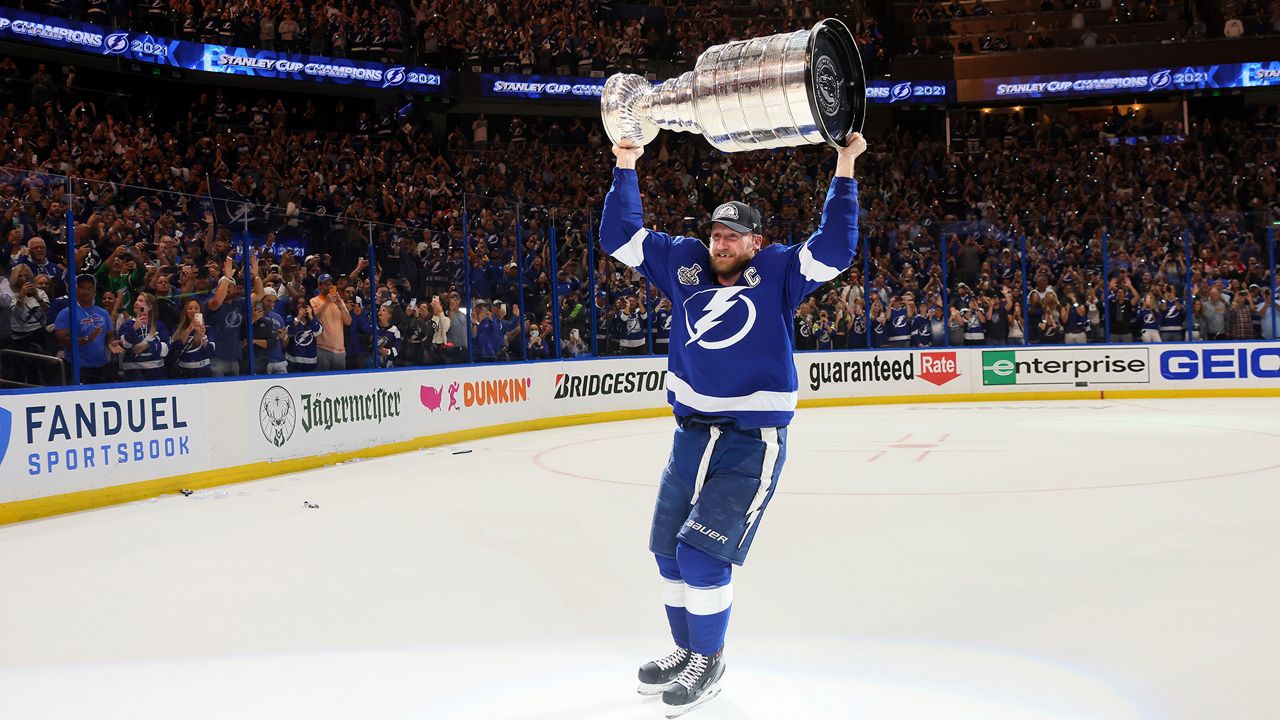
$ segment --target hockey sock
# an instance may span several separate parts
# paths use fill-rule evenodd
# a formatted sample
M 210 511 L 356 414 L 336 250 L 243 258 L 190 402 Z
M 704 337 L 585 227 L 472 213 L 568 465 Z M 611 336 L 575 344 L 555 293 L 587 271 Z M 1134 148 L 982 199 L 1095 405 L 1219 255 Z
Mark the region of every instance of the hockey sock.
M 727 629 L 732 601 L 731 567 L 728 562 L 715 558 L 694 547 L 680 541 L 677 546 L 677 559 L 680 575 L 684 580 L 685 586 L 684 598 L 690 644 L 689 648 L 695 652 L 706 655 L 714 655 L 722 648 Z
M 661 576 L 662 592 L 665 608 L 673 639 L 679 648 L 689 649 L 689 635 L 685 602 L 685 585 L 676 559 L 655 555 Z

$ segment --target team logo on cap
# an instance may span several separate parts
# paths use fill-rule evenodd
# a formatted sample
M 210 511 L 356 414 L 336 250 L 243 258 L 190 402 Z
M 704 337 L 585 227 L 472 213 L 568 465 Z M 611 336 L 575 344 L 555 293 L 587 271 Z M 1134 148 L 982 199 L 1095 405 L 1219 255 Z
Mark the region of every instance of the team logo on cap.
M 714 217 L 718 219 L 723 218 L 736 219 L 739 217 L 738 208 L 732 204 L 724 204 L 715 210 Z

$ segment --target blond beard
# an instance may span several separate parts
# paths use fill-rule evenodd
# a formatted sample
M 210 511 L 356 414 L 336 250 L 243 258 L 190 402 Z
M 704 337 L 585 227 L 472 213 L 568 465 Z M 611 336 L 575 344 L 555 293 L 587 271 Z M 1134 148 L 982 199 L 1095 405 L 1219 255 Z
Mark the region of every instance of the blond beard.
M 722 260 L 714 255 L 710 256 L 710 261 L 712 269 L 718 279 L 736 276 L 743 272 L 753 259 L 756 252 L 753 250 L 735 258 Z M 717 265 L 722 262 L 728 262 L 729 266 L 722 268 Z

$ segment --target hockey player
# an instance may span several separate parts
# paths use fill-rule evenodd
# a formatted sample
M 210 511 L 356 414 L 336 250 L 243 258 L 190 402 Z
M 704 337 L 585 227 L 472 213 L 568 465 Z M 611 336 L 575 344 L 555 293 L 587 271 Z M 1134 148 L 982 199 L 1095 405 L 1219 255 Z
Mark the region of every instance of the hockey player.
M 798 382 L 792 353 L 795 311 L 804 297 L 848 268 L 857 244 L 858 199 L 853 163 L 867 146 L 860 134 L 853 134 L 839 153 L 819 228 L 804 244 L 763 246 L 760 213 L 742 202 L 726 202 L 715 209 L 709 225 L 709 246 L 693 238 L 673 236 L 644 227 L 636 164 L 644 149 L 613 147 L 616 160 L 612 187 L 605 201 L 600 237 L 605 250 L 619 261 L 642 272 L 673 304 L 666 389 L 677 423 L 672 452 L 660 483 L 650 538 L 662 580 L 664 602 L 676 650 L 639 668 L 641 694 L 662 694 L 668 717 L 675 717 L 716 696 L 724 669 L 723 648 L 732 600 L 731 567 L 743 563 L 774 491 L 785 459 L 787 427 L 796 407 Z

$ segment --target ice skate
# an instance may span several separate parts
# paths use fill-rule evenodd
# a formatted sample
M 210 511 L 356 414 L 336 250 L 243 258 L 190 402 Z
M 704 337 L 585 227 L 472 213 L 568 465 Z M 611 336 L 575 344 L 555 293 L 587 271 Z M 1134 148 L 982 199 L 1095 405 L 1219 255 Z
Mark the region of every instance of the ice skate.
M 655 695 L 662 694 L 676 679 L 687 666 L 690 656 L 690 651 L 684 648 L 677 647 L 673 652 L 662 658 L 645 663 L 639 670 L 639 685 L 636 691 L 642 695 Z
M 721 688 L 719 683 L 724 671 L 722 650 L 713 656 L 709 656 L 698 653 L 691 653 L 686 665 L 663 695 L 667 718 L 676 718 L 717 696 L 720 692 Z

